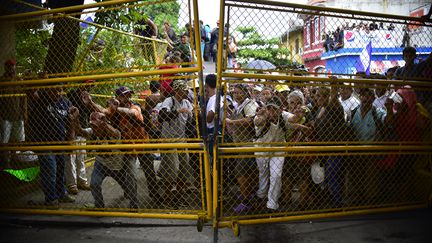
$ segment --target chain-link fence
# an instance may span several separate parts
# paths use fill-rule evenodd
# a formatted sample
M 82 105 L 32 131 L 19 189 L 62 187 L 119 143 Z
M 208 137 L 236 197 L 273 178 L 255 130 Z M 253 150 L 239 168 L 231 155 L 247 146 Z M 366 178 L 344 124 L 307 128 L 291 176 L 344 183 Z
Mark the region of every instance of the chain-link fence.
M 221 189 L 218 194 L 217 213 L 221 215 L 219 225 L 231 227 L 238 233 L 238 224 L 276 222 L 324 216 L 330 212 L 334 215 L 345 215 L 363 210 L 400 209 L 408 205 L 414 207 L 427 204 L 431 194 L 431 117 L 430 79 L 432 44 L 430 19 L 425 18 L 420 22 L 408 17 L 330 9 L 319 6 L 304 6 L 276 2 L 244 1 L 223 1 L 225 9 L 225 28 L 219 31 L 219 40 L 224 46 L 220 52 L 218 88 L 221 102 L 216 104 L 219 134 L 216 171 Z M 429 6 L 424 2 L 425 13 Z
M 0 207 L 8 212 L 53 209 L 50 213 L 93 215 L 119 215 L 139 217 L 198 219 L 201 227 L 204 220 L 210 216 L 209 171 L 207 157 L 198 124 L 200 109 L 198 102 L 202 89 L 198 72 L 200 68 L 193 43 L 199 43 L 191 26 L 195 26 L 192 15 L 199 16 L 189 1 L 162 0 L 158 1 L 100 1 L 86 6 L 82 3 L 51 1 L 43 5 L 17 0 L 13 0 L 4 5 L 6 15 L 1 16 L 1 31 L 5 43 L 2 47 L 3 72 L 0 95 L 1 107 L 1 180 L 5 189 L 1 193 Z

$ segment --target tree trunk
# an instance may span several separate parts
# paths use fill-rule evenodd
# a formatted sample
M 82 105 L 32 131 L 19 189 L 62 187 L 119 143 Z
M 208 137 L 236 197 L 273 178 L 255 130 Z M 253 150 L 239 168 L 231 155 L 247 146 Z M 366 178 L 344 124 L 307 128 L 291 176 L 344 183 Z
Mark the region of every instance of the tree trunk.
M 52 36 L 49 42 L 49 46 L 48 53 L 46 57 L 44 70 L 49 74 L 60 73 L 67 73 L 72 71 L 77 49 L 80 41 L 80 26 L 78 21 L 66 18 L 54 19 L 54 28 Z M 70 1 L 70 2 L 62 0 L 50 0 L 50 8 L 57 8 L 78 5 L 82 5 L 85 0 Z M 75 18 L 80 18 L 80 16 L 76 14 Z

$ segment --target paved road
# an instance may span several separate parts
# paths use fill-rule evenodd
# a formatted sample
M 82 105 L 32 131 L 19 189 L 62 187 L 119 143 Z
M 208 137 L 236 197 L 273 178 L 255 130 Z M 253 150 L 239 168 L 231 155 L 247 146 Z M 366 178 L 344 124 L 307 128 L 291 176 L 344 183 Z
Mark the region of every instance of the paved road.
M 66 216 L 31 216 L 1 215 L 0 220 L 0 231 L 1 237 L 0 242 L 60 242 L 64 243 L 71 242 L 133 242 L 213 242 L 213 229 L 209 226 L 205 226 L 203 232 L 197 232 L 195 222 L 191 221 L 162 220 L 119 218 L 78 217 Z M 339 242 L 343 243 L 364 242 L 431 242 L 432 238 L 431 233 L 432 209 L 407 212 L 330 220 L 322 220 L 310 222 L 287 223 L 247 226 L 241 226 L 241 237 L 234 237 L 231 229 L 219 229 L 218 242 Z
M 203 65 L 204 65 L 204 69 L 203 72 L 205 75 L 209 73 L 216 73 L 215 67 L 216 67 L 215 63 L 211 62 L 204 62 Z

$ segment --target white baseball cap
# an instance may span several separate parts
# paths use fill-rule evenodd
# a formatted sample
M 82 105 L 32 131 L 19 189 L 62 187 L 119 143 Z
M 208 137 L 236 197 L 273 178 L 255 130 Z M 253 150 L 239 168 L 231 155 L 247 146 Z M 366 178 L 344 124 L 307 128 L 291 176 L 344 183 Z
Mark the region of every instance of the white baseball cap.
M 320 166 L 320 165 L 319 161 L 317 161 L 313 163 L 311 167 L 311 173 L 312 179 L 315 184 L 320 184 L 324 181 L 325 173 L 324 167 Z

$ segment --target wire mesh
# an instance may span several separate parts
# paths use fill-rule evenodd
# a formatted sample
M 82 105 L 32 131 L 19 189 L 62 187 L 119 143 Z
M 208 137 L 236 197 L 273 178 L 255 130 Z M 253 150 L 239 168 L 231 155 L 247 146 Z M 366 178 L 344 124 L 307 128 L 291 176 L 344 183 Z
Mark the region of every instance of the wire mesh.
M 257 3 L 253 1 L 226 1 L 228 18 L 220 34 L 224 35 L 223 54 L 217 60 L 223 71 L 217 87 L 224 90 L 220 117 L 222 138 L 215 143 L 218 158 L 214 178 L 220 178 L 220 185 L 214 186 L 221 217 L 217 219 L 277 216 L 384 207 L 425 203 L 431 190 L 430 174 L 431 117 L 430 54 L 432 46 L 430 20 L 419 22 L 410 18 L 329 10 L 281 3 Z M 200 46 L 193 33 L 200 26 L 193 26 L 189 1 L 137 1 L 58 13 L 54 11 L 58 6 L 34 6 L 16 0 L 5 6 L 10 15 L 50 7 L 53 11 L 25 18 L 1 16 L 3 74 L 0 93 L 2 130 L 1 160 L 3 189 L 0 204 L 3 208 L 52 208 L 115 211 L 131 210 L 185 214 L 209 211 L 209 178 L 203 174 L 207 166 L 202 134 L 205 122 L 200 107 L 204 107 L 211 87 L 205 87 L 206 97 L 198 97 L 204 91 L 196 72 L 183 71 L 197 64 L 195 45 Z M 214 54 L 218 49 L 213 31 L 210 51 Z M 250 149 L 245 152 L 224 153 L 225 148 L 240 151 Z M 211 140 L 208 151 L 213 151 Z
M 430 179 L 417 173 L 421 169 L 425 169 L 430 160 L 430 155 L 406 154 L 368 155 L 356 154 L 350 155 L 336 154 L 328 156 L 323 155 L 287 153 L 281 152 L 277 153 L 257 153 L 253 155 L 240 153 L 234 155 L 221 155 L 222 177 L 223 184 L 220 194 L 222 198 L 219 206 L 222 212 L 221 221 L 233 218 L 243 219 L 260 217 L 297 215 L 323 212 L 348 211 L 362 209 L 369 209 L 423 203 L 428 200 L 431 188 Z M 390 165 L 383 162 L 389 157 L 395 157 L 394 163 Z
M 205 206 L 203 190 L 204 177 L 200 170 L 204 156 L 201 151 L 180 149 L 135 151 L 98 149 L 100 150 L 61 151 L 43 151 L 39 152 L 27 151 L 20 151 L 10 155 L 10 162 L 8 167 L 2 169 L 2 182 L 6 189 L 1 192 L 2 197 L 1 204 L 2 209 L 51 209 L 105 211 L 111 212 L 122 211 L 161 213 L 195 213 L 202 212 Z M 164 161 L 164 157 L 186 156 L 187 161 L 172 161 L 172 169 Z
M 240 71 L 245 70 L 257 72 L 287 71 L 308 72 L 312 74 L 326 74 L 330 73 L 335 75 L 350 76 L 360 72 L 365 72 L 366 68 L 364 63 L 370 57 L 363 51 L 370 42 L 372 53 L 369 69 L 370 73 L 384 74 L 390 68 L 396 66 L 403 66 L 405 63 L 401 55 L 403 48 L 409 46 L 416 47 L 418 51 L 418 59 L 425 60 L 431 51 L 431 25 L 430 20 L 415 21 L 403 16 L 397 16 L 387 17 L 381 14 L 363 12 L 351 12 L 344 10 L 334 11 L 312 6 L 305 8 L 294 4 L 278 3 L 266 3 L 258 1 L 225 1 L 227 16 L 224 26 L 224 40 L 223 69 Z M 419 3 L 418 9 L 423 9 L 426 16 L 428 6 L 427 2 Z
M 431 119 L 430 78 L 432 44 L 430 20 L 416 21 L 407 17 L 329 9 L 276 2 L 266 3 L 259 1 L 225 1 L 225 29 L 218 34 L 224 34 L 224 49 L 219 64 L 222 70 L 219 85 L 222 94 L 220 107 L 221 137 L 219 148 L 220 177 L 219 205 L 221 220 L 255 219 L 279 216 L 357 210 L 427 203 L 431 188 L 430 179 L 419 173 L 430 168 Z
M 186 30 L 184 25 L 192 23 L 192 19 L 189 15 L 189 6 L 187 1 L 178 1 L 166 0 L 164 1 L 139 1 L 128 3 L 113 4 L 109 6 L 42 15 L 25 19 L 4 18 L 3 24 L 8 27 L 7 38 L 14 38 L 7 42 L 10 48 L 6 48 L 5 60 L 12 58 L 17 60 L 20 71 L 28 70 L 34 77 L 38 73 L 43 72 L 53 76 L 59 76 L 92 73 L 103 73 L 130 70 L 150 70 L 163 66 L 186 66 L 196 63 L 192 32 Z M 54 10 L 59 7 L 69 7 L 54 5 L 42 6 L 18 0 L 8 0 L 9 4 L 4 8 L 14 13 L 20 13 L 30 11 L 42 11 L 49 8 Z M 185 38 L 181 38 L 185 33 Z M 74 6 L 71 2 L 70 6 Z
M 182 69 L 198 63 L 193 45 L 200 40 L 193 40 L 194 35 L 184 27 L 187 23 L 193 26 L 190 1 L 124 1 L 101 5 L 96 8 L 83 6 L 82 10 L 68 9 L 59 13 L 55 10 L 62 7 L 77 7 L 77 2 L 59 6 L 53 1 L 42 6 L 28 1 L 12 0 L 5 5 L 7 15 L 1 16 L 2 33 L 6 44 L 2 46 L 2 79 L 0 95 L 1 108 L 1 181 L 8 189 L 1 192 L 0 207 L 10 209 L 47 209 L 145 212 L 171 214 L 201 214 L 207 210 L 208 205 L 205 193 L 204 158 L 198 123 L 200 86 L 196 72 L 189 72 Z M 20 13 L 42 11 L 30 18 L 18 17 Z

